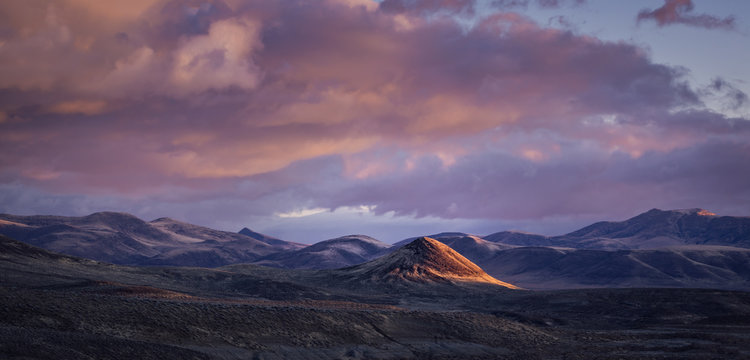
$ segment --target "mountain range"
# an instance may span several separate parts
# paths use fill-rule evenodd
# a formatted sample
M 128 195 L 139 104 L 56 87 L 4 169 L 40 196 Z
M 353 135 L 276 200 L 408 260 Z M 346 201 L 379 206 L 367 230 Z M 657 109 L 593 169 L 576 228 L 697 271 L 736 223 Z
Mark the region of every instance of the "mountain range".
M 719 216 L 704 209 L 666 210 L 653 209 L 629 219 L 619 222 L 606 221 L 598 222 L 568 234 L 550 237 L 539 235 L 505 231 L 485 236 L 484 239 L 493 242 L 521 246 L 566 247 L 580 249 L 598 249 L 605 250 L 628 249 L 650 249 L 686 245 L 714 245 L 750 248 L 750 217 Z
M 484 236 L 455 232 L 434 234 L 429 237 L 445 245 L 478 266 L 489 275 L 528 289 L 551 289 L 601 287 L 691 287 L 737 289 L 750 289 L 750 217 L 718 216 L 703 209 L 669 210 L 652 210 L 621 222 L 599 222 L 565 235 L 549 236 L 510 231 L 499 232 Z M 82 217 L 0 215 L 0 234 L 53 251 L 117 264 L 215 267 L 243 263 L 290 269 L 334 269 L 354 266 L 392 254 L 419 238 L 409 238 L 391 245 L 364 235 L 351 235 L 307 245 L 285 241 L 244 228 L 238 233 L 220 231 L 163 218 L 147 222 L 128 214 L 105 212 Z
M 84 217 L 0 215 L 0 233 L 15 239 L 56 252 L 117 264 L 190 266 L 213 267 L 236 263 L 251 262 L 261 257 L 275 252 L 299 249 L 305 245 L 280 240 L 256 233 L 251 234 L 220 231 L 190 224 L 167 218 L 159 218 L 148 223 L 130 214 L 111 212 L 99 212 Z

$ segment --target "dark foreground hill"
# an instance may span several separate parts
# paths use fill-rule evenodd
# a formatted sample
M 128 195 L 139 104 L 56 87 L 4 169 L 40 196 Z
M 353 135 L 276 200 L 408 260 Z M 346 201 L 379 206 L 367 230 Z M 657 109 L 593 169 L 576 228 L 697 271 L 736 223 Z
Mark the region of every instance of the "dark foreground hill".
M 419 285 L 388 293 L 388 282 L 371 281 L 368 291 L 350 288 L 337 270 L 285 270 L 243 264 L 216 269 L 120 266 L 56 254 L 0 236 L 0 358 L 7 359 L 354 359 L 674 359 L 741 358 L 750 357 L 750 294 L 745 292 L 680 289 L 607 289 L 543 292 L 516 290 L 479 282 L 470 287 L 450 282 L 401 282 Z M 387 268 L 375 272 L 388 275 Z M 430 264 L 414 263 L 419 268 Z

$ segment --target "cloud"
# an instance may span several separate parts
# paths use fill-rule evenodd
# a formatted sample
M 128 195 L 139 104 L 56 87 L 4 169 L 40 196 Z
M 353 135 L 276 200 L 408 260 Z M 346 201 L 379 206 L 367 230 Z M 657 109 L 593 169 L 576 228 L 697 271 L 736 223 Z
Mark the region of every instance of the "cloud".
M 679 183 L 683 192 L 671 192 L 649 180 L 649 172 L 676 166 L 686 170 L 705 153 L 728 158 L 726 168 L 746 165 L 740 152 L 748 145 L 748 120 L 708 110 L 703 103 L 708 94 L 690 87 L 686 70 L 653 62 L 647 50 L 631 43 L 606 41 L 565 30 L 546 28 L 519 14 L 497 6 L 469 26 L 446 14 L 469 14 L 474 1 L 389 1 L 381 5 L 363 0 L 332 0 L 320 2 L 262 1 L 235 2 L 207 1 L 157 1 L 119 15 L 102 7 L 58 6 L 56 2 L 42 2 L 44 11 L 32 12 L 15 3 L 2 4 L 4 10 L 26 20 L 22 24 L 9 17 L 0 48 L 0 178 L 5 198 L 2 211 L 78 208 L 117 207 L 155 217 L 185 212 L 187 218 L 235 219 L 291 214 L 302 209 L 332 209 L 376 204 L 375 212 L 440 218 L 525 219 L 602 213 L 612 203 L 623 213 L 657 202 L 693 207 L 686 199 L 707 202 L 717 190 L 694 188 L 674 177 L 663 178 L 665 186 Z M 713 171 L 706 161 L 694 172 L 681 174 L 720 189 L 731 188 L 744 193 L 725 169 Z M 731 95 L 738 104 L 747 102 L 727 81 L 714 82 L 711 92 Z M 738 201 L 721 195 L 711 204 L 740 208 Z M 634 175 L 628 178 L 617 169 L 626 169 Z M 35 196 L 13 196 L 12 190 Z
M 570 136 L 592 138 L 591 129 L 576 131 L 580 117 L 601 112 L 622 113 L 696 103 L 696 96 L 684 85 L 681 72 L 649 61 L 647 54 L 635 46 L 601 41 L 563 31 L 542 28 L 516 13 L 499 13 L 483 20 L 467 32 L 455 22 L 411 22 L 415 26 L 406 32 L 394 15 L 347 3 L 329 2 L 310 8 L 300 4 L 260 2 L 233 11 L 222 5 L 211 6 L 222 11 L 200 10 L 208 7 L 163 5 L 169 12 L 151 10 L 153 37 L 141 39 L 138 28 L 123 28 L 115 34 L 129 34 L 125 40 L 96 41 L 89 50 L 58 51 L 55 47 L 46 49 L 45 57 L 92 57 L 114 45 L 116 50 L 106 64 L 87 68 L 72 67 L 55 70 L 49 78 L 77 72 L 78 81 L 60 79 L 55 90 L 39 89 L 45 96 L 24 96 L 25 87 L 15 91 L 28 106 L 4 109 L 8 114 L 26 116 L 31 122 L 9 127 L 4 140 L 27 139 L 45 128 L 44 139 L 23 144 L 34 148 L 5 158 L 9 169 L 25 167 L 26 161 L 36 162 L 36 172 L 66 173 L 57 182 L 119 189 L 156 189 L 153 184 L 190 179 L 240 177 L 275 171 L 297 161 L 331 155 L 349 156 L 379 146 L 389 146 L 415 153 L 433 153 L 448 162 L 469 150 L 459 139 L 500 127 L 508 131 L 540 128 L 565 132 Z M 64 129 L 55 125 L 60 111 L 43 115 L 28 110 L 39 106 L 72 112 L 71 101 L 78 101 L 78 114 Z M 185 24 L 183 36 L 163 30 L 159 22 Z M 137 170 L 137 175 L 110 165 L 113 155 Z M 643 152 L 661 144 L 643 142 L 629 145 L 634 152 Z M 21 45 L 52 34 L 42 33 L 10 40 Z M 361 178 L 375 173 L 377 167 L 357 171 Z M 37 53 L 18 52 L 11 56 L 20 60 Z M 98 154 L 84 154 L 83 145 L 101 150 Z M 21 73 L 34 73 L 34 68 L 15 67 Z M 200 14 L 211 21 L 194 20 Z M 113 106 L 92 108 L 105 102 Z M 63 18 L 56 24 L 67 27 Z M 74 94 L 81 100 L 67 99 Z
M 709 29 L 735 30 L 735 18 L 732 16 L 721 18 L 706 14 L 691 14 L 694 8 L 693 0 L 664 0 L 664 5 L 654 10 L 644 9 L 639 12 L 637 18 L 638 22 L 652 20 L 656 22 L 659 27 L 675 24 L 680 24 Z
M 375 212 L 381 214 L 392 212 L 401 216 L 519 220 L 566 216 L 592 216 L 602 213 L 617 217 L 625 217 L 653 207 L 677 208 L 703 206 L 725 214 L 742 214 L 749 210 L 746 202 L 750 197 L 750 191 L 746 185 L 750 178 L 749 144 L 713 141 L 699 145 L 666 152 L 647 152 L 637 159 L 620 152 L 609 154 L 593 152 L 584 145 L 569 143 L 546 160 L 524 159 L 506 151 L 476 153 L 459 158 L 453 166 L 445 167 L 435 158 L 423 157 L 410 172 L 394 172 L 352 183 L 333 192 L 321 190 L 311 185 L 300 197 L 310 199 L 312 205 L 328 208 L 366 204 L 375 206 Z
M 725 106 L 730 109 L 735 110 L 739 109 L 748 104 L 748 96 L 746 93 L 739 89 L 731 83 L 719 77 L 713 79 L 711 84 L 709 86 L 709 91 L 711 91 L 715 94 L 718 94 L 723 97 Z
M 436 1 L 422 0 L 383 0 L 380 5 L 381 10 L 391 13 L 414 12 L 419 12 L 423 13 L 428 12 L 437 12 L 460 13 L 473 14 L 477 5 L 475 0 L 440 0 Z
M 587 1 L 585 0 L 574 0 L 570 1 L 562 0 L 537 0 L 537 2 L 540 7 L 547 8 L 555 8 L 563 6 L 564 4 L 569 2 L 573 5 L 575 6 L 583 4 Z
M 329 209 L 319 208 L 314 208 L 312 209 L 303 209 L 292 211 L 281 213 L 277 213 L 276 216 L 282 218 L 297 218 L 315 215 L 315 214 L 319 214 L 324 212 L 329 211 Z
M 380 10 L 390 13 L 406 13 L 411 12 L 425 14 L 459 14 L 467 16 L 475 15 L 477 12 L 486 8 L 498 10 L 499 9 L 505 10 L 519 8 L 526 8 L 532 3 L 542 8 L 558 8 L 569 4 L 575 6 L 583 4 L 587 0 L 493 0 L 489 2 L 485 1 L 467 0 L 383 0 L 380 5 Z
M 144 91 L 152 94 L 179 97 L 211 90 L 217 91 L 234 88 L 250 90 L 256 87 L 262 76 L 260 69 L 253 61 L 253 51 L 263 48 L 257 36 L 260 26 L 252 20 L 238 17 L 215 21 L 208 26 L 207 34 L 190 34 L 181 37 L 173 44 L 175 48 L 166 50 L 155 49 L 145 45 L 135 49 L 129 54 L 115 61 L 114 69 L 105 75 L 103 79 L 84 85 L 85 90 L 108 93 L 116 97 L 142 95 Z
M 231 87 L 236 87 L 247 90 L 255 88 L 260 80 L 260 70 L 252 61 L 252 51 L 262 46 L 258 39 L 259 26 L 250 20 L 234 19 L 229 19 L 212 23 L 207 34 L 186 39 L 175 52 L 175 62 L 171 76 L 171 80 L 178 91 L 191 92 L 200 92 L 213 89 L 218 90 Z
M 73 100 L 71 101 L 65 101 L 56 103 L 49 107 L 47 111 L 59 114 L 73 114 L 94 115 L 102 113 L 106 111 L 107 103 L 103 101 Z

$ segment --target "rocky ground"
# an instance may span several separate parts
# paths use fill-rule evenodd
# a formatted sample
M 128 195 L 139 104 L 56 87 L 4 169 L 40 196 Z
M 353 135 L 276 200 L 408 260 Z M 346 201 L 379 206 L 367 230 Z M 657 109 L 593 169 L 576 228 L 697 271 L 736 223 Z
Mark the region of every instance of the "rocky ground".
M 139 288 L 128 291 L 109 284 L 96 284 L 76 288 L 40 289 L 0 287 L 0 355 L 12 359 L 120 359 L 124 358 L 159 359 L 308 359 L 312 358 L 359 359 L 459 359 L 495 358 L 522 359 L 649 359 L 750 358 L 750 316 L 712 315 L 689 309 L 653 316 L 647 314 L 662 310 L 659 306 L 627 316 L 627 310 L 617 311 L 612 304 L 588 302 L 594 311 L 585 311 L 587 298 L 566 296 L 559 301 L 550 300 L 551 294 L 530 293 L 507 301 L 515 303 L 505 311 L 471 311 L 460 309 L 422 309 L 416 301 L 413 308 L 315 300 L 297 302 L 283 301 L 197 298 Z M 748 306 L 748 294 L 721 294 L 712 306 L 721 307 Z M 528 301 L 526 305 L 515 300 Z

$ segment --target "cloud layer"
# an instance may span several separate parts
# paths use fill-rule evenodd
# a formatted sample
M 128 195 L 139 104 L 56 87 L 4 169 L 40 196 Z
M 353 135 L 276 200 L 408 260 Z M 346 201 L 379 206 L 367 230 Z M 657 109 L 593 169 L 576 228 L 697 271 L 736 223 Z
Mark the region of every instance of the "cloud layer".
M 491 12 L 479 14 L 474 1 L 385 1 L 381 4 L 365 0 L 289 1 L 140 1 L 123 10 L 83 0 L 49 1 L 0 3 L 0 164 L 2 212 L 84 212 L 104 207 L 165 216 L 189 205 L 210 224 L 310 209 L 373 206 L 376 213 L 451 218 L 526 220 L 607 213 L 619 215 L 654 207 L 703 206 L 718 210 L 748 212 L 750 201 L 749 121 L 706 110 L 701 99 L 726 93 L 741 107 L 748 97 L 723 79 L 699 92 L 687 84 L 687 70 L 654 63 L 645 49 L 629 43 L 605 41 L 567 31 L 543 27 L 511 10 L 526 3 L 497 2 Z M 665 24 L 704 18 L 691 15 L 692 3 L 668 1 L 662 8 L 638 16 Z M 563 2 L 541 1 L 540 6 L 560 6 Z M 455 16 L 476 19 L 469 27 Z

